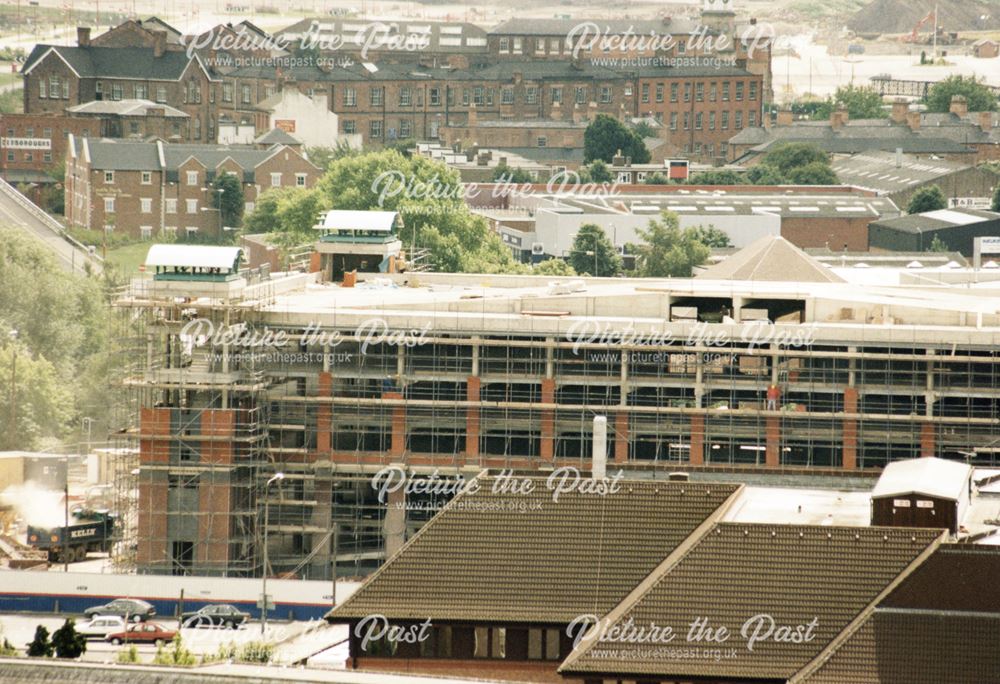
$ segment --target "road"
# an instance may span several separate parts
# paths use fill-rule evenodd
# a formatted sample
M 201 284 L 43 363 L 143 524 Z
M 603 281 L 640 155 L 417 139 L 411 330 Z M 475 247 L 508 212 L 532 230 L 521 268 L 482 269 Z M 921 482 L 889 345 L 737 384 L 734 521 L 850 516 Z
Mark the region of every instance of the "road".
M 44 244 L 54 255 L 63 269 L 69 272 L 83 274 L 87 273 L 86 265 L 90 264 L 90 272 L 99 272 L 101 268 L 100 260 L 90 254 L 84 249 L 73 245 L 57 232 L 54 225 L 40 216 L 41 211 L 15 189 L 0 179 L 0 236 L 6 231 L 20 230 Z

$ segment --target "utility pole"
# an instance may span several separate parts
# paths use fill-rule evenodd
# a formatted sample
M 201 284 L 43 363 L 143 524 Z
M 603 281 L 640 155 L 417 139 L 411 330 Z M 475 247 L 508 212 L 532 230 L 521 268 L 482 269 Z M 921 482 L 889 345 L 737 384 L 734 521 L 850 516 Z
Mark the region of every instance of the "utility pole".
M 9 334 L 11 340 L 12 358 L 11 383 L 10 396 L 10 411 L 9 438 L 10 442 L 9 447 L 13 449 L 16 443 L 17 427 L 16 400 L 17 400 L 16 389 L 16 367 L 18 330 L 12 329 Z

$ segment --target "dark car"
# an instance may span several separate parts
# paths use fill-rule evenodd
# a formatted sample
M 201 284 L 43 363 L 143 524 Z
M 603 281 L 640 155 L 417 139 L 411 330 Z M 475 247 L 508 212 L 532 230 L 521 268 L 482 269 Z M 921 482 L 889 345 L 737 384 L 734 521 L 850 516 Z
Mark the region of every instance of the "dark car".
M 111 615 L 121 617 L 127 621 L 140 622 L 152 617 L 156 614 L 155 608 L 150 604 L 144 601 L 136 599 L 116 599 L 108 603 L 88 608 L 83 612 L 88 618 Z
M 215 627 L 224 627 L 236 629 L 250 618 L 249 614 L 241 611 L 234 606 L 227 604 L 207 605 L 197 611 L 183 613 L 181 617 L 181 625 L 186 628 Z
M 113 632 L 106 635 L 105 640 L 115 645 L 126 643 L 150 643 L 160 646 L 173 640 L 176 632 L 154 622 L 147 622 L 142 624 L 129 625 L 124 631 Z

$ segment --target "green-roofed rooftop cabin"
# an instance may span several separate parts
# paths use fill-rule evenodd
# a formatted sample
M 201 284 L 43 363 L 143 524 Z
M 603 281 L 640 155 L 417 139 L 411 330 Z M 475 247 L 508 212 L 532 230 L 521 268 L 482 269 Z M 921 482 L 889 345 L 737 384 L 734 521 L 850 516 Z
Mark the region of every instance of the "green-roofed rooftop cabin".
M 401 252 L 402 244 L 398 236 L 398 231 L 403 221 L 397 212 L 375 211 L 330 210 L 320 215 L 319 222 L 313 227 L 321 234 L 315 248 L 321 255 L 323 273 L 331 280 L 341 280 L 345 272 L 390 273 L 396 271 L 396 262 Z
M 150 247 L 145 264 L 147 272 L 152 272 L 154 281 L 228 282 L 239 278 L 239 270 L 244 251 L 238 247 L 171 245 L 158 244 Z

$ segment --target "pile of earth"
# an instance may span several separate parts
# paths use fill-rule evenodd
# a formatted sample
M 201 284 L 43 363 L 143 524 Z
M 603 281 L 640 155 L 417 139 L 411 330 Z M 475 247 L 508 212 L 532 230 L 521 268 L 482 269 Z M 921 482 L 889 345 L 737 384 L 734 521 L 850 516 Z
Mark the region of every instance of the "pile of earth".
M 993 30 L 1000 29 L 1000 0 L 875 0 L 855 14 L 848 22 L 847 27 L 859 33 L 910 33 L 915 25 L 934 11 L 935 5 L 938 6 L 938 25 L 946 32 Z M 919 29 L 921 33 L 930 34 L 932 27 L 930 21 Z

